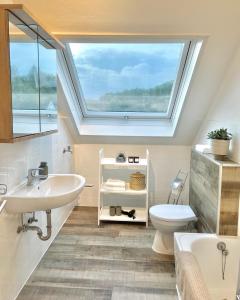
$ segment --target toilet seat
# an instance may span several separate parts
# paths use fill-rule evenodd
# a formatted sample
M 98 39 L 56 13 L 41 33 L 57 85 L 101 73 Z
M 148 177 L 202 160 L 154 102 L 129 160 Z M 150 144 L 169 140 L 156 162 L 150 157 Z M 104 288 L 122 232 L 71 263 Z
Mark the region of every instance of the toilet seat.
M 151 207 L 149 211 L 150 215 L 155 218 L 159 220 L 162 220 L 166 222 L 180 222 L 184 221 L 188 222 L 197 220 L 197 218 L 189 205 L 183 205 L 163 204 L 159 204 L 161 205 L 156 205 Z
M 188 223 L 192 221 L 197 221 L 197 218 L 189 205 L 159 204 L 161 205 L 156 205 L 151 207 L 149 211 L 151 221 L 156 231 L 152 248 L 156 252 L 161 254 L 165 254 L 172 255 L 174 252 L 174 232 L 185 231 L 187 230 Z

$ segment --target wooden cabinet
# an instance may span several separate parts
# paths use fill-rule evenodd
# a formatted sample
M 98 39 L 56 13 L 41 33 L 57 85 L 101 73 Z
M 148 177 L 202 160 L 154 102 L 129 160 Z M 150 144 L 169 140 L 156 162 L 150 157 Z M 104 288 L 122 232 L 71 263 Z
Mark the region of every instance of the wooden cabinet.
M 0 142 L 12 142 L 52 133 L 57 131 L 57 94 L 56 71 L 56 51 L 63 49 L 63 45 L 46 31 L 36 20 L 22 5 L 14 4 L 10 5 L 0 5 Z

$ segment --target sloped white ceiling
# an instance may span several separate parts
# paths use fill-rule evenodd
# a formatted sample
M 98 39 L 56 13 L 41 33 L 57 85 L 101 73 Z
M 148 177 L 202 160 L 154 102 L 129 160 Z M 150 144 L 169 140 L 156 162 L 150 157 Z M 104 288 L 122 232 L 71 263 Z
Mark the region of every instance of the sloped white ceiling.
M 188 35 L 194 36 L 199 35 L 208 37 L 198 64 L 175 137 L 171 139 L 135 139 L 122 138 L 121 142 L 177 144 L 191 144 L 222 82 L 226 71 L 239 44 L 240 32 L 239 22 L 240 18 L 240 0 L 203 0 L 199 1 L 189 0 L 95 0 L 21 0 L 14 3 L 22 3 L 52 32 L 61 37 L 77 36 L 81 34 L 152 34 L 181 36 Z M 114 138 L 108 138 L 105 142 L 114 142 Z

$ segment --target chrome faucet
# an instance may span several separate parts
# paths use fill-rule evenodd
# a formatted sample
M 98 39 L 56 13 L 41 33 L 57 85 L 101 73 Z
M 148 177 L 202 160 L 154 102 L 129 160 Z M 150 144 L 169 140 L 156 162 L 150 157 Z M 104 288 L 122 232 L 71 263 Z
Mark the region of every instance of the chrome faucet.
M 28 178 L 27 185 L 28 186 L 32 186 L 36 180 L 45 179 L 47 178 L 47 175 L 41 175 L 40 176 L 39 171 L 44 170 L 41 168 L 32 168 L 34 169 L 30 169 L 29 168 L 28 173 L 27 180 Z
M 64 155 L 67 151 L 68 152 L 72 154 L 73 153 L 72 148 L 71 146 L 66 146 L 68 147 L 63 149 L 63 153 Z

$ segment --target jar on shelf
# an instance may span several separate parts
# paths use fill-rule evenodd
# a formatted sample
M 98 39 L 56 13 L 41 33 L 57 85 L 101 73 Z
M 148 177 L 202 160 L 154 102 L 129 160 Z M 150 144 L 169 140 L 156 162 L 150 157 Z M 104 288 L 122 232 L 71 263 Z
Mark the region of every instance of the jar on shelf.
M 130 180 L 129 185 L 130 189 L 137 190 L 141 190 L 145 189 L 146 185 L 145 180 L 145 175 L 139 172 L 137 172 L 130 175 Z

